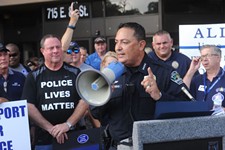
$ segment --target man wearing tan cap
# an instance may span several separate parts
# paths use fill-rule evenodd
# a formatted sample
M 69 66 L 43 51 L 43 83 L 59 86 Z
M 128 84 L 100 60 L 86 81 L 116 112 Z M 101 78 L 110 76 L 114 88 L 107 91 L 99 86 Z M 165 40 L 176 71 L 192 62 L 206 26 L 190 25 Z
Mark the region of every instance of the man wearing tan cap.
M 98 70 L 100 70 L 100 67 L 101 61 L 104 56 L 106 52 L 106 49 L 107 47 L 105 38 L 101 37 L 97 37 L 94 42 L 95 43 L 94 45 L 95 49 L 95 53 L 92 54 L 88 56 L 85 62 L 87 64 Z

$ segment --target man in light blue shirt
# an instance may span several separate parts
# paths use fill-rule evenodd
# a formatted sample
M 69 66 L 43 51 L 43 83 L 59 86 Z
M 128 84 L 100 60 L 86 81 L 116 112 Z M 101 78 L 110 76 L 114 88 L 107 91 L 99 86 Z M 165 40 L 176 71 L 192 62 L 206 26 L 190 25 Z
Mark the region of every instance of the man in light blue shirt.
M 100 66 L 102 59 L 104 56 L 107 50 L 106 49 L 107 47 L 105 38 L 101 37 L 97 37 L 94 42 L 95 52 L 87 57 L 86 61 L 84 62 L 87 64 L 98 70 L 100 70 Z

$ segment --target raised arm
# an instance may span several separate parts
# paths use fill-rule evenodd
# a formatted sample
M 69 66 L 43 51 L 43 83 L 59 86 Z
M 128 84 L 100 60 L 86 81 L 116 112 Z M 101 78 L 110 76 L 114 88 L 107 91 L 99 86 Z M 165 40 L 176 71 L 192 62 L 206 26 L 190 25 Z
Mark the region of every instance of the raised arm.
M 66 30 L 63 36 L 62 37 L 61 41 L 62 43 L 62 50 L 64 51 L 68 49 L 69 47 L 70 42 L 71 42 L 74 30 L 76 26 L 76 24 L 79 18 L 79 10 L 77 9 L 73 10 L 73 7 L 74 3 L 72 2 L 70 7 L 71 9 L 70 13 L 71 17 L 70 15 L 70 20 Z
M 195 73 L 199 68 L 201 63 L 200 61 L 200 57 L 195 57 L 197 58 L 193 58 L 190 66 L 189 69 L 183 79 L 183 81 L 186 85 L 189 89 L 190 87 L 191 81 Z

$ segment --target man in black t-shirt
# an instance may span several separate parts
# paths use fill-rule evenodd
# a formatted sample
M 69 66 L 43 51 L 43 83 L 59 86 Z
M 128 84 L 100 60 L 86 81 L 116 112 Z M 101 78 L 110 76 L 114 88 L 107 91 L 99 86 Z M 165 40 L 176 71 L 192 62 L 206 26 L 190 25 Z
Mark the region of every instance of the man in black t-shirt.
M 44 147 L 48 150 L 52 150 L 52 139 L 55 137 L 58 143 L 64 143 L 67 138 L 67 132 L 72 129 L 83 115 L 86 110 L 88 106 L 79 96 L 76 89 L 75 85 L 76 77 L 80 73 L 80 69 L 77 68 L 64 63 L 63 62 L 63 55 L 62 46 L 59 38 L 53 35 L 47 35 L 42 38 L 40 43 L 41 47 L 41 52 L 45 58 L 44 64 L 37 69 L 29 73 L 26 80 L 22 96 L 22 99 L 27 99 L 28 103 L 28 110 L 30 118 L 34 121 L 39 128 L 37 128 L 36 137 L 36 144 L 35 149 L 39 150 Z

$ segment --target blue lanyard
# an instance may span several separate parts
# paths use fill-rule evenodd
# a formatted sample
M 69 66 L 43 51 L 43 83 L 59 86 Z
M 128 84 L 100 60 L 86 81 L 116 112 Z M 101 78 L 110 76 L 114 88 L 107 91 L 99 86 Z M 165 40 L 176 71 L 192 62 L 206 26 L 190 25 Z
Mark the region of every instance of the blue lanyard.
M 222 74 L 218 77 L 216 81 L 214 81 L 212 85 L 207 89 L 206 80 L 206 72 L 203 77 L 204 77 L 204 99 L 203 100 L 205 101 L 206 96 L 211 90 L 218 82 L 222 77 L 224 75 L 224 71 L 222 68 Z

